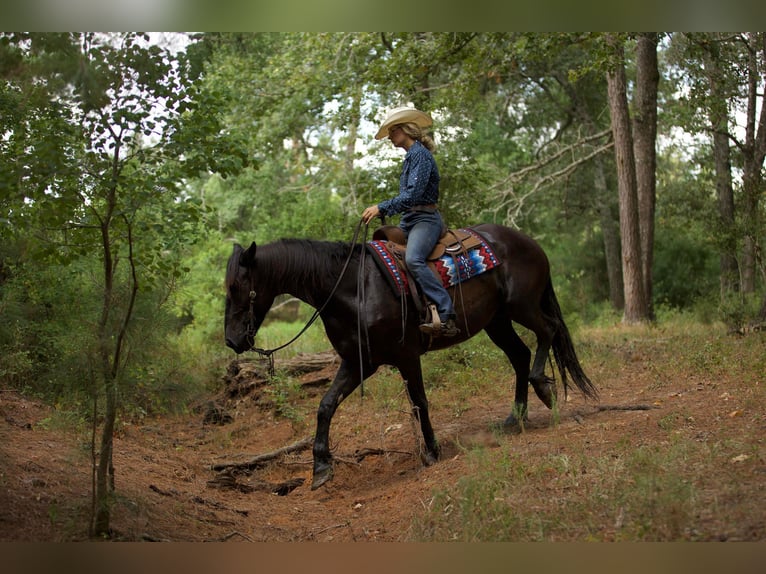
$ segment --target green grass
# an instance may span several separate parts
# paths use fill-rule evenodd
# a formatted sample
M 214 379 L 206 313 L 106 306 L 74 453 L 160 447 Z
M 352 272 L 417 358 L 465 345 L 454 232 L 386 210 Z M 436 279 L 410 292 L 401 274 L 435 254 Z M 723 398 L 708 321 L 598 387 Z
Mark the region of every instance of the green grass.
M 333 349 L 325 334 L 321 320 L 315 321 L 305 332 L 298 336 L 310 318 L 313 310 L 304 305 L 299 315 L 299 320 L 293 322 L 277 321 L 266 322 L 259 330 L 256 337 L 255 346 L 262 349 L 274 349 L 287 343 L 297 336 L 299 337 L 283 349 L 278 351 L 280 357 L 291 357 L 303 353 L 315 353 L 327 351 Z
M 410 539 L 417 541 L 669 541 L 717 539 L 732 531 L 762 528 L 762 503 L 753 504 L 761 495 L 759 472 L 743 473 L 748 464 L 763 467 L 766 457 L 762 435 L 757 435 L 766 420 L 766 335 L 759 333 L 746 337 L 731 336 L 722 324 L 702 324 L 677 315 L 664 323 L 640 326 L 606 325 L 580 329 L 573 335 L 580 360 L 596 384 L 608 394 L 611 387 L 650 402 L 656 397 L 662 408 L 642 429 L 640 422 L 620 437 L 613 423 L 619 416 L 586 423 L 592 429 L 612 427 L 612 434 L 601 448 L 593 448 L 598 431 L 587 440 L 567 440 L 552 422 L 550 430 L 536 436 L 547 444 L 518 452 L 528 441 L 505 440 L 496 448 L 479 447 L 466 451 L 470 468 L 456 483 L 436 488 L 411 526 Z M 439 367 L 451 373 L 449 385 L 464 378 L 459 360 Z M 497 386 L 497 377 L 490 377 L 481 389 L 462 382 L 472 392 L 490 395 Z M 676 394 L 706 393 L 703 401 L 677 404 Z M 449 396 L 445 385 L 439 392 L 440 401 L 461 400 L 461 390 Z
M 455 487 L 437 490 L 423 514 L 416 518 L 412 527 L 412 538 L 418 541 L 513 541 L 518 542 L 592 540 L 670 541 L 689 539 L 686 526 L 696 510 L 695 488 L 681 469 L 688 445 L 678 445 L 665 450 L 643 447 L 632 451 L 593 457 L 586 451 L 569 454 L 552 454 L 539 460 L 524 460 L 510 452 L 492 453 L 482 448 L 471 452 L 472 472 L 459 480 Z

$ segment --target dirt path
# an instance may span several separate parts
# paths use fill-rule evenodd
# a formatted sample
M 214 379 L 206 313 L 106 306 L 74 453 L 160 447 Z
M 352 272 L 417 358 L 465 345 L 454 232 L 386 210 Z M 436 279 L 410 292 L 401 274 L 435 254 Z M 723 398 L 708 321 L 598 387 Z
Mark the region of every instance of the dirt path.
M 239 490 L 221 488 L 212 464 L 244 460 L 311 436 L 319 388 L 295 406 L 301 420 L 276 417 L 273 410 L 248 398 L 240 400 L 226 425 L 203 424 L 203 412 L 122 425 L 114 443 L 117 498 L 112 519 L 116 539 L 178 541 L 400 541 L 412 539 L 412 521 L 432 503 L 434 492 L 455 486 L 460 479 L 475 471 L 470 452 L 481 447 L 493 454 L 505 446 L 532 462 L 554 452 L 586 448 L 595 456 L 626 445 L 664 445 L 681 436 L 696 441 L 717 441 L 725 451 L 713 461 L 691 461 L 710 465 L 711 483 L 699 487 L 706 497 L 726 499 L 726 515 L 698 516 L 693 530 L 701 540 L 766 540 L 766 501 L 761 490 L 766 481 L 766 379 L 763 373 L 751 380 L 686 377 L 661 386 L 643 361 L 627 355 L 618 380 L 605 380 L 598 366 L 592 368 L 602 394 L 600 403 L 585 403 L 577 394 L 561 407 L 559 423 L 553 426 L 550 412 L 530 395 L 530 423 L 521 435 L 494 432 L 493 425 L 507 416 L 510 393 L 502 387 L 483 396 L 469 395 L 458 413 L 442 388 L 431 393 L 432 419 L 444 451 L 440 463 L 423 468 L 405 398 L 386 410 L 372 398 L 374 384 L 368 385 L 368 397 L 352 396 L 342 405 L 334 419 L 331 436 L 337 463 L 334 481 L 316 491 L 311 491 L 311 449 L 289 454 L 247 476 L 235 476 Z M 90 491 L 88 437 L 54 427 L 51 409 L 12 390 L 0 392 L 0 541 L 64 541 L 85 539 Z M 262 489 L 267 484 L 301 483 L 283 496 Z M 622 406 L 650 405 L 650 410 L 624 410 Z M 528 500 L 528 509 L 546 501 Z

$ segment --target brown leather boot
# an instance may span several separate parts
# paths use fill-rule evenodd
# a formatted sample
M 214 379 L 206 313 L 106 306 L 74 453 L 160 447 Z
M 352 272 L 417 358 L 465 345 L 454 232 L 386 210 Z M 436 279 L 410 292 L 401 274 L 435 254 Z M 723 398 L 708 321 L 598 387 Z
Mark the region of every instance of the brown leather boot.
M 445 322 L 441 322 L 436 325 L 432 322 L 421 324 L 419 327 L 420 331 L 432 337 L 455 337 L 460 331 L 457 327 L 454 319 L 450 318 Z

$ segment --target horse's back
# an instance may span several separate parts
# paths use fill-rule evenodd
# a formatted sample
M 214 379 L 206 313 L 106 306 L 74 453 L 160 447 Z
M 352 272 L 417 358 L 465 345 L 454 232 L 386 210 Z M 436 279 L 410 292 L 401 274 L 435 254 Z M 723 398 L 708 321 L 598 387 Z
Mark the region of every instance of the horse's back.
M 544 251 L 537 241 L 522 232 L 515 229 L 497 224 L 486 223 L 472 227 L 492 244 L 499 257 L 505 262 L 520 261 L 527 265 L 534 262 L 541 264 L 548 270 L 548 260 Z
M 504 284 L 501 288 L 506 292 L 509 298 L 525 297 L 534 293 L 539 295 L 550 280 L 550 270 L 548 258 L 541 246 L 533 239 L 524 233 L 512 228 L 496 224 L 480 224 L 473 228 L 491 243 L 497 257 L 502 263 L 496 268 L 497 272 L 503 279 Z

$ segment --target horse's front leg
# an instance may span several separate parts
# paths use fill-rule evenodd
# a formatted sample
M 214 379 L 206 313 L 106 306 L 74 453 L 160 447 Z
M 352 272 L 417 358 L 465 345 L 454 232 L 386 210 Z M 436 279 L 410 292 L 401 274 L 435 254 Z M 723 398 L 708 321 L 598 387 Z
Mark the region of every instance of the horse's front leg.
M 353 392 L 360 383 L 360 375 L 357 368 L 350 366 L 347 361 L 343 360 L 332 384 L 321 400 L 317 414 L 317 424 L 313 449 L 313 456 L 314 460 L 312 490 L 319 488 L 333 478 L 333 469 L 332 458 L 329 447 L 329 431 L 332 418 L 337 408 L 343 400 Z

